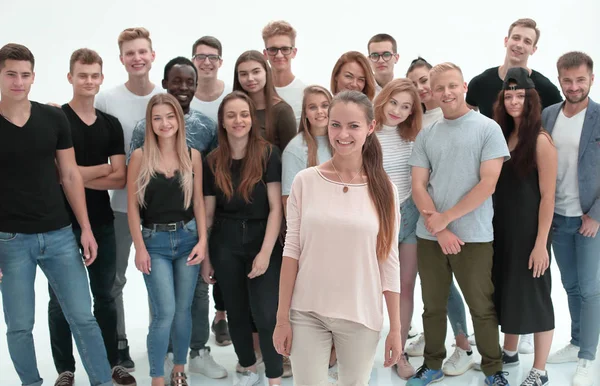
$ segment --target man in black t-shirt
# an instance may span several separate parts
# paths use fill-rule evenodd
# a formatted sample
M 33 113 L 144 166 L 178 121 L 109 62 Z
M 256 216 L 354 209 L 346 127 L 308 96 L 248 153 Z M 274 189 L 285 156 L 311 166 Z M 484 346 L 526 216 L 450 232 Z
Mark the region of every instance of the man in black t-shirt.
M 7 339 L 10 356 L 23 385 L 41 385 L 43 381 L 38 372 L 32 333 L 34 323 L 35 299 L 34 285 L 37 265 L 41 268 L 56 295 L 72 329 L 77 332 L 74 336 L 91 383 L 95 385 L 112 386 L 111 372 L 100 329 L 91 312 L 91 301 L 84 262 L 88 266 L 96 260 L 97 248 L 87 213 L 83 182 L 76 163 L 68 120 L 60 109 L 28 100 L 28 95 L 35 76 L 33 55 L 26 47 L 16 44 L 8 44 L 0 49 L 0 172 L 0 268 L 4 275 L 1 289 L 7 329 Z M 71 227 L 71 223 L 62 194 L 61 183 L 81 230 L 80 243 L 84 261 Z
M 77 164 L 84 183 L 87 209 L 93 233 L 98 245 L 98 251 L 95 263 L 87 268 L 94 302 L 94 314 L 102 332 L 109 362 L 112 368 L 112 379 L 115 385 L 135 385 L 135 380 L 123 367 L 118 365 L 117 312 L 114 296 L 112 292 L 116 275 L 116 244 L 113 213 L 107 189 L 123 189 L 126 181 L 126 173 L 123 130 L 117 118 L 94 109 L 94 100 L 103 80 L 101 57 L 94 51 L 87 49 L 78 49 L 71 55 L 68 79 L 73 87 L 73 99 L 68 103 L 63 105 L 62 109 L 70 123 L 72 140 Z M 56 384 L 69 385 L 74 381 L 75 363 L 73 354 L 71 331 L 55 293 L 49 285 L 50 302 L 48 311 L 51 346 L 55 367 L 59 374 Z M 65 194 L 65 203 L 71 219 L 76 237 L 82 231 L 76 224 L 75 215 Z
M 529 73 L 542 102 L 542 108 L 561 102 L 562 98 L 558 89 L 550 80 L 537 71 L 528 68 L 528 58 L 536 52 L 540 33 L 535 21 L 531 19 L 519 19 L 509 27 L 508 36 L 504 40 L 506 51 L 505 59 L 503 65 L 491 68 L 476 76 L 469 82 L 466 103 L 473 109 L 478 110 L 487 117 L 493 118 L 493 107 L 502 88 L 504 78 L 508 70 L 513 67 L 522 67 L 528 69 Z

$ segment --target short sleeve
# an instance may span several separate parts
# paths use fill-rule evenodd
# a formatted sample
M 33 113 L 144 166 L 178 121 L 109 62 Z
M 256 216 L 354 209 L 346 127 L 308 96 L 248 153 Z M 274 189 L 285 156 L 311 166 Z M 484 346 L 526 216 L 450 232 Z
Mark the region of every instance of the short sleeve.
M 479 98 L 478 91 L 478 78 L 477 76 L 472 79 L 471 80 L 468 85 L 468 90 L 466 96 L 466 103 L 470 105 L 470 106 L 477 107 Z
M 94 100 L 94 107 L 99 110 L 105 113 L 107 113 L 107 111 L 106 94 L 104 92 L 100 92 L 96 97 Z
M 296 118 L 293 110 L 290 105 L 283 101 L 282 101 L 273 107 L 276 111 L 275 127 L 279 141 L 278 145 L 281 151 L 283 151 L 291 140 L 297 135 L 297 127 Z
M 400 280 L 400 273 L 399 250 L 395 237 L 390 252 L 386 260 L 385 260 L 379 264 L 379 268 L 382 287 L 383 292 L 387 291 L 391 292 L 400 293 L 401 289 Z M 394 199 L 394 210 L 395 216 L 394 235 L 398 235 L 400 230 L 401 218 L 399 200 L 397 188 L 393 185 Z
M 215 181 L 214 176 L 208 162 L 206 156 L 203 160 L 202 170 L 203 172 L 203 196 L 216 196 L 215 189 Z
M 292 184 L 295 177 L 298 173 L 307 167 L 307 162 L 299 157 L 290 150 L 290 146 L 282 153 L 282 196 L 289 196 L 290 194 Z
M 68 120 L 65 114 L 61 109 L 57 108 L 56 122 L 57 136 L 57 140 L 56 149 L 61 150 L 68 149 L 73 147 L 73 142 L 70 125 Z
M 489 121 L 485 129 L 485 135 L 481 155 L 481 162 L 503 157 L 505 161 L 509 159 L 510 155 L 506 141 L 499 125 L 494 121 Z
M 129 149 L 128 148 L 127 158 L 128 162 L 132 153 L 137 149 L 143 146 L 145 139 L 145 119 L 141 119 L 136 125 L 133 131 Z
M 267 161 L 266 169 L 263 177 L 265 183 L 277 182 L 281 182 L 282 167 L 281 162 L 281 154 L 279 149 L 275 146 L 271 146 L 271 152 L 268 160 Z
M 287 202 L 286 211 L 286 233 L 283 256 L 298 260 L 301 254 L 300 237 L 301 218 L 302 208 L 302 179 L 300 176 L 294 180 Z
M 425 144 L 427 135 L 435 125 L 433 125 L 421 130 L 417 136 L 414 143 L 412 152 L 407 164 L 411 166 L 420 167 L 430 169 L 431 167 L 429 159 L 426 153 L 426 149 Z
M 115 155 L 125 155 L 124 142 L 124 136 L 122 127 L 120 123 L 117 118 L 110 116 L 107 117 L 107 123 L 110 129 L 110 134 L 108 154 L 109 157 Z

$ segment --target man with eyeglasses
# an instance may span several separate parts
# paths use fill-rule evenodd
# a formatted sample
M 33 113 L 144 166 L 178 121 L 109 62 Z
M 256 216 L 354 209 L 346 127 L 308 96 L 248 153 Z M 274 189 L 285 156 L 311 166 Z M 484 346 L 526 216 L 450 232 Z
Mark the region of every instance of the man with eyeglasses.
M 303 92 L 306 85 L 301 81 L 292 73 L 291 62 L 295 57 L 298 49 L 295 47 L 296 31 L 288 22 L 279 20 L 271 22 L 264 27 L 262 31 L 262 36 L 265 44 L 264 55 L 271 65 L 274 85 L 279 96 L 285 100 L 292 108 L 296 117 L 297 125 L 299 125 L 302 109 Z
M 382 89 L 385 85 L 394 79 L 394 65 L 398 62 L 399 56 L 397 52 L 397 44 L 395 39 L 389 34 L 382 33 L 373 36 L 368 43 L 368 50 L 370 62 L 374 73 L 376 82 L 375 89 L 376 96 Z
M 222 47 L 221 43 L 217 38 L 210 36 L 203 36 L 193 44 L 192 55 L 192 60 L 198 72 L 198 83 L 195 94 L 190 107 L 205 114 L 216 122 L 218 119 L 217 115 L 219 106 L 224 97 L 232 92 L 232 87 L 221 80 L 217 78 L 218 72 L 222 65 Z M 222 317 L 223 321 L 225 317 L 224 307 L 221 309 L 217 308 L 218 313 L 216 317 Z M 220 306 L 215 298 L 216 307 Z

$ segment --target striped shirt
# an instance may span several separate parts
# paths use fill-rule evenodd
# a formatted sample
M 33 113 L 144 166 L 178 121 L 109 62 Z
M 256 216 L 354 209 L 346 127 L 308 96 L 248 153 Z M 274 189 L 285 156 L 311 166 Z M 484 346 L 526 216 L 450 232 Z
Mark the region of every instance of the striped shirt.
M 397 127 L 387 126 L 383 125 L 381 130 L 377 132 L 377 136 L 381 144 L 383 153 L 383 165 L 384 169 L 398 189 L 399 202 L 402 203 L 411 196 L 411 168 L 408 164 L 408 160 L 412 152 L 414 142 L 404 140 L 400 136 Z

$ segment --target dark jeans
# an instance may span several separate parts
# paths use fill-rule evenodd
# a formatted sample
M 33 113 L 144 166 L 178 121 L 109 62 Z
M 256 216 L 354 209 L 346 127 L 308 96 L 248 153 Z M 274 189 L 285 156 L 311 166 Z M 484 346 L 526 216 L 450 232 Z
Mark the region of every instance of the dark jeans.
M 217 218 L 213 226 L 209 242 L 209 255 L 219 281 L 228 317 L 229 331 L 240 365 L 246 367 L 254 365 L 256 361 L 252 336 L 252 321 L 256 325 L 259 335 L 261 349 L 265 365 L 267 378 L 279 378 L 283 373 L 283 359 L 274 348 L 272 338 L 276 322 L 280 272 L 282 260 L 282 245 L 277 241 L 272 252 L 268 268 L 264 274 L 253 279 L 247 277 L 251 270 L 254 259 L 261 249 L 266 229 L 266 221 L 221 219 Z
M 447 309 L 453 272 L 471 312 L 477 344 L 477 348 L 482 357 L 481 369 L 487 377 L 502 370 L 502 355 L 499 342 L 498 320 L 493 300 L 494 288 L 492 281 L 492 266 L 493 252 L 492 243 L 465 243 L 458 255 L 444 255 L 438 242 L 417 238 L 418 269 L 421 280 L 424 307 L 423 320 L 425 340 L 424 362 L 430 369 L 439 370 L 446 355 L 445 341 L 447 328 Z
M 116 365 L 118 360 L 117 343 L 117 317 L 115 300 L 111 292 L 114 285 L 116 270 L 116 247 L 114 225 L 110 224 L 101 226 L 93 227 L 92 231 L 98 245 L 98 254 L 96 260 L 87 268 L 93 300 L 94 314 L 101 331 L 109 362 L 112 367 Z M 65 371 L 75 372 L 75 360 L 73 356 L 72 337 L 71 330 L 53 290 L 49 285 L 49 292 L 50 298 L 48 310 L 48 318 L 52 353 L 56 369 L 59 374 Z M 73 227 L 73 232 L 80 248 L 81 229 Z
M 212 293 L 216 311 L 225 311 L 225 306 L 222 293 L 218 282 L 213 285 L 213 289 Z

